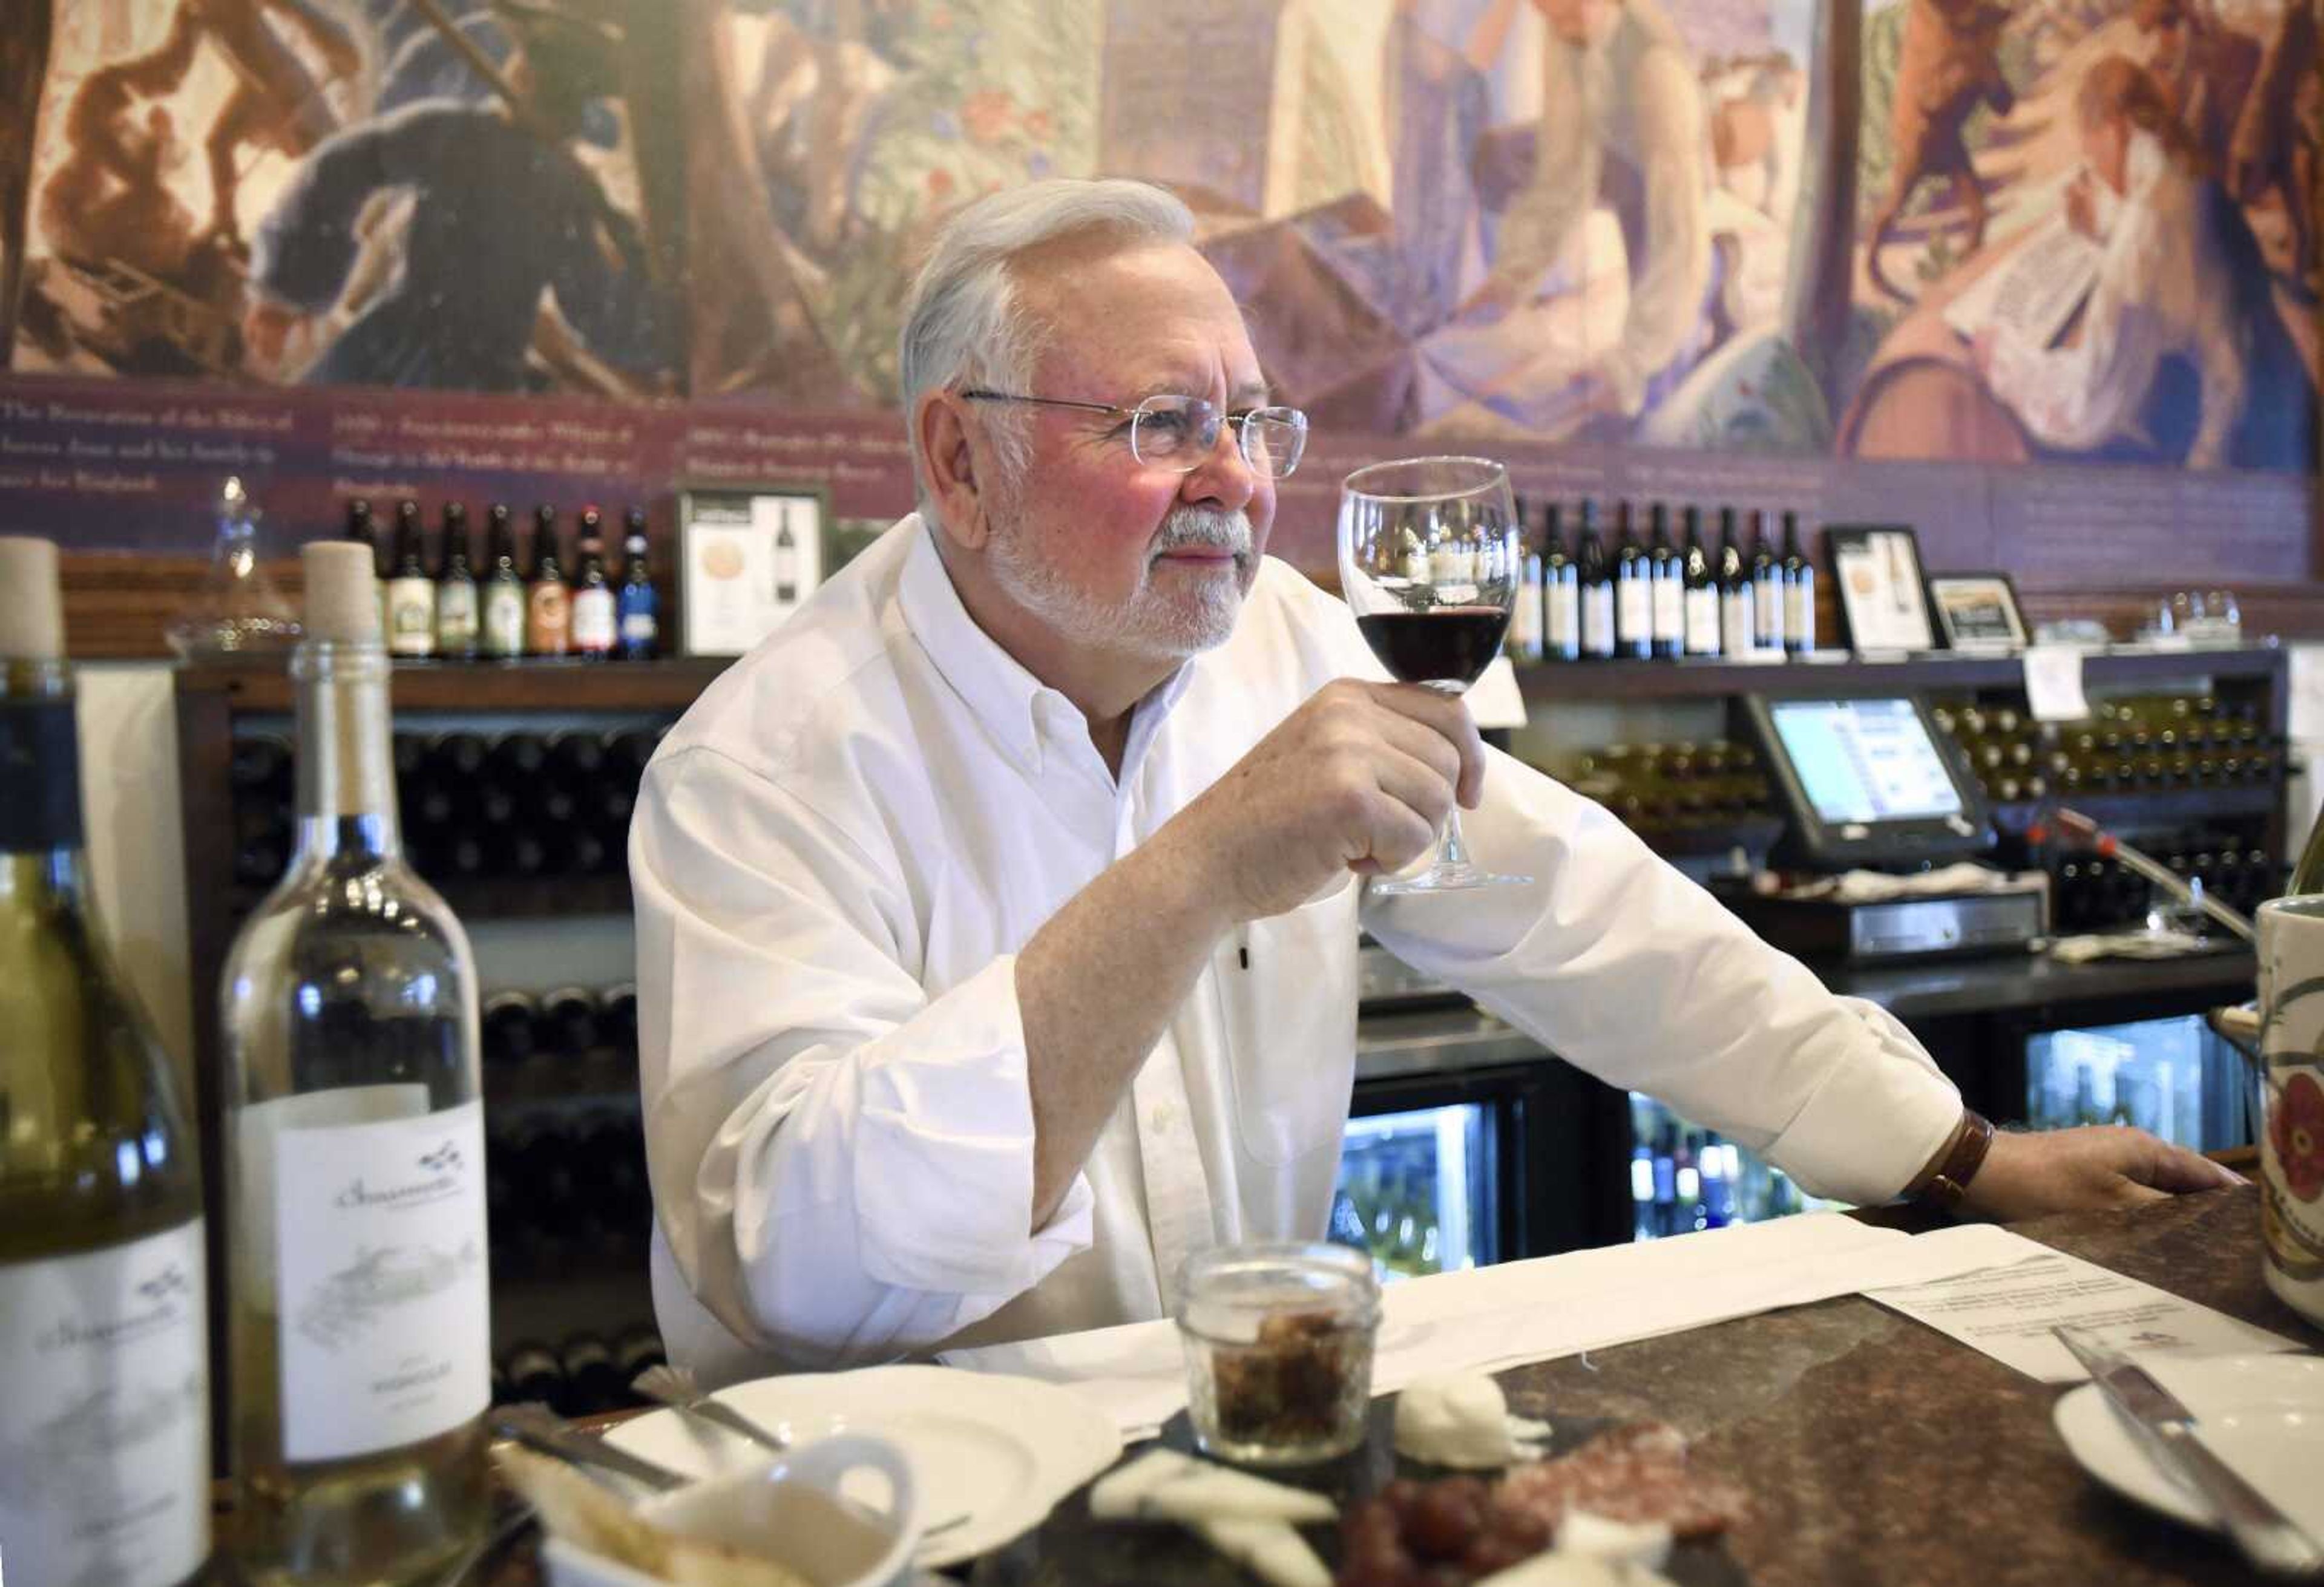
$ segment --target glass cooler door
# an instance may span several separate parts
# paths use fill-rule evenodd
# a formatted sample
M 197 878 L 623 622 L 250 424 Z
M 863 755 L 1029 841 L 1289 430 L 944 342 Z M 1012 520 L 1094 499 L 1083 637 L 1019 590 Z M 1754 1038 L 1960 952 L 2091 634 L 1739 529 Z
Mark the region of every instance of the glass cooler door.
M 1779 1169 L 1640 1093 L 1628 1094 L 1631 1125 L 1630 1188 L 1634 1239 L 1649 1240 L 1738 1223 L 1757 1222 L 1798 1212 L 1832 1209 L 1847 1205 L 1805 1194 Z
M 1496 1260 L 1496 1188 L 1492 1172 L 1492 1104 L 1475 1101 L 1352 1117 L 1345 1133 L 1330 1237 L 1369 1252 L 1383 1281 L 1483 1265 Z
M 2112 1122 L 2135 1125 L 2177 1144 L 2204 1151 L 2247 1143 L 2252 1138 L 2246 1117 L 2243 1060 L 2195 1014 L 2102 1025 L 2033 1032 L 2025 1036 L 2026 1119 L 2035 1129 Z

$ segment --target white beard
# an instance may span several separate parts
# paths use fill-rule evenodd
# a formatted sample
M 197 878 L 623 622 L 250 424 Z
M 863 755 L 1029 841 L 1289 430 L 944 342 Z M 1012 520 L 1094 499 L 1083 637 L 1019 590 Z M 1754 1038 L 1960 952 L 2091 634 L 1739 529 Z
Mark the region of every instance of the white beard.
M 1247 514 L 1183 506 L 1173 510 L 1152 542 L 1137 587 L 1119 604 L 1101 604 L 1066 581 L 1016 525 L 991 538 L 989 565 L 994 581 L 1009 597 L 1073 644 L 1177 661 L 1222 643 L 1231 633 L 1245 592 L 1256 573 L 1256 558 Z M 1157 557 L 1168 550 L 1192 545 L 1216 546 L 1233 552 L 1234 575 L 1205 572 L 1186 576 L 1189 588 L 1165 591 L 1156 588 L 1152 576 Z

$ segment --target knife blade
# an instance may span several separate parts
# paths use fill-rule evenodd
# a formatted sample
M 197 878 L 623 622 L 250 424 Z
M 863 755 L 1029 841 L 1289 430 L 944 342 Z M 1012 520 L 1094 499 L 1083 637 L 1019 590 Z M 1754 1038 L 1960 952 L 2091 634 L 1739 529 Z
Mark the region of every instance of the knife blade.
M 2255 1566 L 2271 1574 L 2291 1578 L 2324 1578 L 2324 1549 L 2220 1459 L 2198 1437 L 2196 1417 L 2142 1365 L 2103 1344 L 2094 1333 L 2060 1324 L 2051 1330 L 2064 1348 L 2089 1372 L 2092 1384 L 2161 1470 L 2208 1500 L 2234 1542 Z

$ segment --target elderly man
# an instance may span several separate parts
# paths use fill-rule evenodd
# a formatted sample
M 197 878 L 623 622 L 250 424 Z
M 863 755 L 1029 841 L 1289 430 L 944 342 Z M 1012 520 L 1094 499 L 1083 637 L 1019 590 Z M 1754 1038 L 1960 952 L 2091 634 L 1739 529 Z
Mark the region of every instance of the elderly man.
M 1303 421 L 1269 400 L 1242 318 L 1175 198 L 1137 183 L 1051 182 L 989 197 L 954 220 L 912 291 L 899 369 L 922 503 L 702 695 L 650 766 L 632 830 L 644 1102 L 657 1212 L 656 1303 L 672 1355 L 715 1380 L 1154 1317 L 1171 1307 L 1181 1259 L 1215 1243 L 1322 1233 L 1351 1088 L 1358 925 L 1616 1084 L 1648 1088 L 1828 1194 L 1877 1202 L 1975 1156 L 1960 1098 L 1905 1032 L 1872 1008 L 1835 1000 L 1584 799 L 1484 747 L 1459 702 L 1379 677 L 1347 609 L 1265 555 L 1279 477 L 1297 462 Z M 2119 1201 L 2230 1179 L 2209 1163 L 2126 1130 L 1995 1138 L 1968 1197 L 1988 1215 Z M 1362 877 L 1417 858 L 1457 796 L 1476 849 L 1533 884 L 1452 897 L 1367 898 Z

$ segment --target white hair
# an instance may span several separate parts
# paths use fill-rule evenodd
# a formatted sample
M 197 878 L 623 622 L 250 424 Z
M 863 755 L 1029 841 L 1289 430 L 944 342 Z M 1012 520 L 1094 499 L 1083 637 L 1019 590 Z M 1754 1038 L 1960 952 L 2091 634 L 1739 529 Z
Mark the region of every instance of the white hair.
M 962 383 L 1019 391 L 1029 379 L 1046 329 L 1019 304 L 1010 266 L 1019 256 L 1047 243 L 1087 232 L 1111 234 L 1126 243 L 1191 242 L 1194 219 L 1182 201 L 1158 187 L 1135 180 L 1055 179 L 995 193 L 967 206 L 945 225 L 908 294 L 899 341 L 899 382 L 908 426 L 920 394 Z M 1029 461 L 1024 415 L 997 410 L 988 428 L 1008 479 L 1020 479 Z M 912 468 L 923 510 L 927 509 L 927 482 L 915 437 Z

